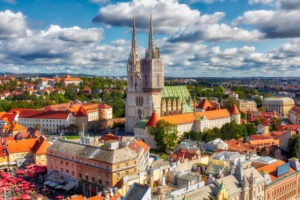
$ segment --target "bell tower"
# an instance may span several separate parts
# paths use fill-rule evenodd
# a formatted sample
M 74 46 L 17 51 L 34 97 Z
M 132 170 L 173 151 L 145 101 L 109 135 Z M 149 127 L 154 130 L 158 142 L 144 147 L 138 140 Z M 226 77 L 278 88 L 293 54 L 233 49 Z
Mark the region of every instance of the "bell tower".
M 146 112 L 150 117 L 155 110 L 160 117 L 161 115 L 161 92 L 164 86 L 164 65 L 163 61 L 160 57 L 160 53 L 159 49 L 155 47 L 154 40 L 154 33 L 152 16 L 151 14 L 150 21 L 150 25 L 149 36 L 148 47 L 145 52 L 145 58 L 141 62 L 141 73 L 142 89 L 149 103 L 149 107 L 145 108 L 145 114 Z

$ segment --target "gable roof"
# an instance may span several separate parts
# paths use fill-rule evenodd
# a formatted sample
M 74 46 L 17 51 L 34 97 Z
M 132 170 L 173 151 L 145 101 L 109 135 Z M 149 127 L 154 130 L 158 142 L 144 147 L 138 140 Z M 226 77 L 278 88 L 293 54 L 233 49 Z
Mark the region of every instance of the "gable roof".
M 47 140 L 46 140 L 44 136 L 40 136 L 36 141 L 33 147 L 32 148 L 32 152 L 35 154 L 46 154 L 47 152 L 47 150 L 50 145 Z
M 213 106 L 212 105 L 208 99 L 204 99 L 200 102 L 201 103 L 197 105 L 197 108 L 202 109 L 209 109 Z
M 293 168 L 289 167 L 289 171 L 286 173 L 279 176 L 277 176 L 277 167 L 278 167 L 282 165 L 286 164 L 286 162 L 282 160 L 279 160 L 275 162 L 264 166 L 259 168 L 257 168 L 257 170 L 263 172 L 267 172 L 269 175 L 272 181 L 277 179 L 281 177 L 294 172 L 295 170 Z

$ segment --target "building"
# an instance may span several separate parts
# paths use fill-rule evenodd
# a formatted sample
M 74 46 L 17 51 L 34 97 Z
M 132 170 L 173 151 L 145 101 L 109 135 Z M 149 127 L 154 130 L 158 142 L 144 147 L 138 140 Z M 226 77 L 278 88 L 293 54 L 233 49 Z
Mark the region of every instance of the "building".
M 20 140 L 12 140 L 6 141 L 4 145 L 6 148 L 6 150 L 8 158 L 8 164 L 6 168 L 10 169 L 22 166 L 22 165 L 33 164 L 31 163 L 46 165 L 47 163 L 46 153 L 47 149 L 50 145 L 44 136 L 40 136 L 39 138 L 35 138 Z
M 263 175 L 265 183 L 265 199 L 268 200 L 294 199 L 298 199 L 298 189 L 299 191 L 298 182 L 298 175 L 296 171 L 291 167 L 290 168 L 290 163 L 287 163 L 281 160 L 277 160 L 277 161 L 267 165 L 266 165 L 256 169 L 261 172 Z
M 153 112 L 156 111 L 158 116 L 170 115 L 193 112 L 194 110 L 194 103 L 186 86 L 164 86 L 164 64 L 162 58 L 161 59 L 159 49 L 155 47 L 154 40 L 154 35 L 152 19 L 151 16 L 150 23 L 149 44 L 146 50 L 144 59 L 140 60 L 137 46 L 135 20 L 133 24 L 132 43 L 131 50 L 128 62 L 127 71 L 128 83 L 126 105 L 125 113 L 126 117 L 125 128 L 126 132 L 134 133 L 134 129 L 138 121 L 150 118 Z
M 229 123 L 234 120 L 239 124 L 241 119 L 240 113 L 234 104 L 230 112 L 227 109 L 213 110 L 202 112 L 187 113 L 160 117 L 156 111 L 153 113 L 149 120 L 145 119 L 139 121 L 136 125 L 134 131 L 135 137 L 139 138 L 146 142 L 151 148 L 156 148 L 156 143 L 154 139 L 154 136 L 149 133 L 148 127 L 156 127 L 156 125 L 159 120 L 163 120 L 168 122 L 176 126 L 178 133 L 179 137 L 183 135 L 183 133 L 193 130 L 198 131 L 203 131 L 215 128 L 220 128 L 227 123 Z
M 294 100 L 288 97 L 269 97 L 271 98 L 267 98 L 263 99 L 262 104 L 262 105 L 266 110 L 267 111 L 276 111 L 283 117 L 287 117 L 290 110 L 291 109 L 295 106 L 295 104 Z
M 92 196 L 105 187 L 111 188 L 116 187 L 121 188 L 123 184 L 123 177 L 136 174 L 148 168 L 149 152 L 149 148 L 146 144 L 139 140 L 121 141 L 110 140 L 106 141 L 102 144 L 92 146 L 88 144 L 77 143 L 68 141 L 59 140 L 49 147 L 47 152 L 48 168 L 49 174 L 55 174 L 60 177 L 65 181 L 74 180 L 85 195 Z
M 289 111 L 288 115 L 289 121 L 293 124 L 300 124 L 300 107 L 295 106 Z
M 249 100 L 235 99 L 235 103 L 236 103 L 238 109 L 244 111 L 257 111 L 257 103 L 254 101 Z
M 67 86 L 71 84 L 76 85 L 76 86 L 83 82 L 82 79 L 76 77 L 72 77 L 69 75 L 67 75 L 67 76 L 61 79 L 61 83 L 65 86 Z
M 55 111 L 49 110 L 51 111 L 39 110 L 29 109 L 25 109 L 20 111 L 19 117 L 19 121 L 18 122 L 24 126 L 29 127 L 33 127 L 40 130 L 44 132 L 63 132 L 65 128 L 70 127 L 71 124 L 75 124 L 75 118 L 73 114 L 67 111 Z

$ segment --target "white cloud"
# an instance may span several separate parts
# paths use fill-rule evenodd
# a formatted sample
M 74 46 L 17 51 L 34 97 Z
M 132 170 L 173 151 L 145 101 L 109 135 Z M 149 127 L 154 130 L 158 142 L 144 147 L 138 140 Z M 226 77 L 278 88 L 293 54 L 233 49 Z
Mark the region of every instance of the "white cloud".
M 23 34 L 26 30 L 27 27 L 26 22 L 25 16 L 23 16 L 23 14 L 19 12 L 15 13 L 9 10 L 4 10 L 6 11 L 0 11 L 0 39 L 11 38 L 13 38 Z
M 254 25 L 258 30 L 264 34 L 266 38 L 289 38 L 300 37 L 300 0 L 279 0 L 275 2 L 279 5 L 275 10 L 256 10 L 246 11 L 243 15 L 238 17 L 234 22 L 235 25 L 240 24 L 247 24 Z
M 192 9 L 186 4 L 180 3 L 176 0 L 131 0 L 133 1 L 111 4 L 100 8 L 99 13 L 93 20 L 99 23 L 103 23 L 116 26 L 131 26 L 133 16 L 135 16 L 138 29 L 148 30 L 149 22 L 149 16 L 152 12 L 154 21 L 155 32 L 171 34 L 170 41 L 176 42 L 180 41 L 191 42 L 202 40 L 207 41 L 233 41 L 237 40 L 242 41 L 251 41 L 259 39 L 261 37 L 261 33 L 255 30 L 254 31 L 250 31 L 237 27 L 232 27 L 229 25 L 221 22 L 226 14 L 222 12 L 217 12 L 210 14 L 201 15 L 200 11 Z
M 255 4 L 271 4 L 276 2 L 278 0 L 250 0 L 248 1 L 250 5 Z

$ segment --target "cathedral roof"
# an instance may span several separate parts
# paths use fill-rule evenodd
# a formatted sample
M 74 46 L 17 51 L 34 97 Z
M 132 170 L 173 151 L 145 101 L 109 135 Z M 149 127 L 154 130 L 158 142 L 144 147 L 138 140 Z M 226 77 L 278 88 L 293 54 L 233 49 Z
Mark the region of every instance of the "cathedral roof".
M 148 121 L 146 125 L 148 126 L 155 127 L 156 127 L 157 122 L 159 119 L 159 117 L 157 113 L 156 112 L 155 110 L 152 115 Z
M 236 115 L 240 114 L 240 113 L 237 108 L 235 104 L 233 104 L 233 105 L 230 112 L 232 115 Z

